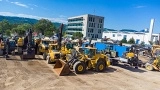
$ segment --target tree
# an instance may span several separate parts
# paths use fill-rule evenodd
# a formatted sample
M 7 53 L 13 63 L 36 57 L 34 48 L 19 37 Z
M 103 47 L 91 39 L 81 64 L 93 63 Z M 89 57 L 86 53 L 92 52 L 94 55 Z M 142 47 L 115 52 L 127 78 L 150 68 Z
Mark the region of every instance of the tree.
M 153 41 L 149 41 L 150 45 L 153 45 Z
M 140 45 L 145 46 L 145 42 L 143 40 Z
M 5 33 L 6 30 L 11 30 L 11 26 L 9 22 L 6 20 L 2 20 L 0 23 L 0 31 L 1 33 Z
M 129 39 L 128 43 L 131 44 L 135 44 L 135 41 L 133 37 Z
M 11 31 L 10 30 L 6 30 L 5 33 L 8 37 L 9 36 L 11 35 Z
M 57 29 L 54 27 L 52 22 L 46 19 L 40 19 L 34 26 L 35 31 L 37 31 L 38 32 L 43 34 L 41 35 L 49 36 L 53 35 L 53 31 L 56 32 L 57 32 Z
M 80 32 L 76 32 L 72 34 L 74 35 L 72 36 L 74 39 L 78 39 L 83 37 L 83 34 Z
M 119 42 L 123 43 L 127 43 L 127 42 L 126 38 L 124 38 Z
M 21 24 L 16 27 L 12 29 L 12 33 L 18 33 L 18 35 L 25 35 L 26 30 L 31 29 L 32 29 L 32 25 L 31 25 L 27 23 L 23 23 L 25 24 Z

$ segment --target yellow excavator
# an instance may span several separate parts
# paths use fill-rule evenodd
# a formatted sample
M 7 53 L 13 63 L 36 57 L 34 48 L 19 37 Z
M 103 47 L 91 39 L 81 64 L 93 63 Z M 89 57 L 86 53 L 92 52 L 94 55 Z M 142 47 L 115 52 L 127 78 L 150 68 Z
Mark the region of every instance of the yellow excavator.
M 145 68 L 150 71 L 155 70 L 160 71 L 160 45 L 153 45 L 152 48 L 151 55 L 151 59 L 145 64 Z

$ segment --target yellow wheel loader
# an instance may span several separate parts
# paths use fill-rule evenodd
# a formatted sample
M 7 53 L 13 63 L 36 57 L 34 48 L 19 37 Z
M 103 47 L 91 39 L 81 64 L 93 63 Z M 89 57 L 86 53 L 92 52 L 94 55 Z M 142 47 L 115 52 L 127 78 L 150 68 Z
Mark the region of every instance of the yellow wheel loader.
M 60 59 L 60 53 L 58 49 L 58 44 L 49 44 L 48 54 L 47 55 L 47 59 L 46 57 L 48 64 L 50 64 L 55 62 L 57 62 L 55 61 Z
M 47 55 L 50 42 L 51 42 L 49 38 L 45 38 L 41 40 L 38 46 L 37 50 L 37 54 L 42 54 L 43 55 L 43 59 L 46 60 Z
M 77 49 L 72 51 L 72 55 L 71 55 L 70 59 L 65 62 L 62 60 L 57 60 L 55 65 L 54 69 L 57 74 L 61 76 L 64 75 L 68 75 L 70 71 L 71 70 L 72 70 L 77 74 L 81 74 L 86 73 L 84 72 L 88 69 L 94 69 L 98 72 L 101 72 L 105 70 L 107 66 L 108 67 L 110 65 L 110 61 L 106 55 L 100 53 L 96 53 L 96 48 L 88 47 L 81 48 L 80 46 L 79 51 L 77 51 Z
M 152 48 L 151 56 L 152 56 L 150 60 L 145 64 L 145 68 L 150 71 L 155 70 L 156 70 L 160 71 L 160 46 L 158 45 L 153 45 Z
M 69 58 L 66 56 L 70 56 L 71 52 L 73 49 L 73 44 L 71 43 L 64 43 L 62 46 L 60 51 L 61 55 L 61 59 L 65 60 Z

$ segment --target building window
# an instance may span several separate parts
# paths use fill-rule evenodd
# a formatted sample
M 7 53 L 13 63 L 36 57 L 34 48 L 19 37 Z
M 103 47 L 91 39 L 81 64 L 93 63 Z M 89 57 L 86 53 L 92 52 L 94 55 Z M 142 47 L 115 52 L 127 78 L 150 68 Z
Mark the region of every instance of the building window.
M 98 33 L 101 33 L 101 29 L 98 29 Z
M 89 23 L 89 27 L 91 27 L 91 23 Z
M 94 26 L 95 28 L 95 24 L 94 22 Z
M 127 35 L 125 35 L 124 34 L 123 39 L 127 39 Z
M 95 38 L 98 38 L 98 34 L 95 34 Z
M 93 18 L 93 23 L 95 20 L 95 18 Z
M 93 33 L 93 29 L 91 29 L 92 34 Z
M 102 23 L 102 19 L 99 19 L 99 23 Z
M 115 34 L 113 34 L 113 37 L 115 37 Z
M 99 28 L 99 23 L 97 27 Z
M 102 24 L 101 25 L 100 23 L 99 28 L 102 28 Z
M 90 37 L 90 34 L 88 34 L 88 37 Z
M 89 17 L 89 21 L 91 21 L 91 17 Z
M 94 38 L 94 34 L 92 34 L 92 38 Z

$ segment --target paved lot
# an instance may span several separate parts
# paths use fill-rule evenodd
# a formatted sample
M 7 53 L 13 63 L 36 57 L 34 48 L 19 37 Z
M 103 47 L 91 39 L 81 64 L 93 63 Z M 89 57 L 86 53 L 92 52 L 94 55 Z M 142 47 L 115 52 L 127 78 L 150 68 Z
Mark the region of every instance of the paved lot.
M 98 73 L 93 71 L 87 71 L 86 74 L 80 75 L 70 74 L 72 75 L 66 76 L 57 76 L 53 71 L 53 65 L 49 64 L 47 64 L 45 60 L 40 60 L 41 56 L 37 56 L 39 59 L 24 61 L 18 60 L 19 59 L 16 55 L 15 59 L 18 59 L 16 60 L 5 60 L 4 58 L 0 58 L 0 90 L 160 90 L 160 72 L 154 71 L 147 71 L 143 68 L 137 69 L 121 64 L 117 66 L 110 66 L 106 71 L 102 73 Z

